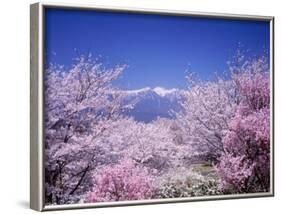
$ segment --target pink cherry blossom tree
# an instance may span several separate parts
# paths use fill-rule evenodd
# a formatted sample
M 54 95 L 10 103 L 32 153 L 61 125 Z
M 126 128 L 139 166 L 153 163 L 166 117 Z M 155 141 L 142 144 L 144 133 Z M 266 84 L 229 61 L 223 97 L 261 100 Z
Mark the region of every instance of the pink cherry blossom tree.
M 103 167 L 94 173 L 94 178 L 92 191 L 87 194 L 85 201 L 88 202 L 106 202 L 115 201 L 138 200 L 150 199 L 154 196 L 156 188 L 154 183 L 154 179 L 149 173 L 146 168 L 136 164 L 131 160 L 124 160 L 120 163 L 112 166 L 110 165 Z
M 185 92 L 184 97 L 184 101 L 182 105 L 183 111 L 177 114 L 177 124 L 182 133 L 183 142 L 189 146 L 191 151 L 190 154 L 202 160 L 217 163 L 218 160 L 223 151 L 223 145 L 222 141 L 228 129 L 228 122 L 234 115 L 237 104 L 237 97 L 235 93 L 235 85 L 233 81 L 220 79 L 214 82 L 208 82 L 196 81 L 189 76 L 188 78 L 189 84 L 189 88 Z
M 110 129 L 107 129 L 101 139 L 105 142 L 103 145 L 108 147 L 112 154 L 119 158 L 129 158 L 146 167 L 154 174 L 162 174 L 166 172 L 171 168 L 182 167 L 184 163 L 184 158 L 189 152 L 187 145 L 177 143 L 177 136 L 173 128 L 174 121 L 166 119 L 159 119 L 148 124 L 135 121 L 131 118 L 123 118 L 113 123 Z
M 265 58 L 259 58 L 261 59 L 246 62 L 241 69 L 237 69 L 233 76 L 237 86 L 240 97 L 240 102 L 234 117 L 229 121 L 229 129 L 223 139 L 224 154 L 222 156 L 217 169 L 221 179 L 221 185 L 225 192 L 237 192 L 241 193 L 256 192 L 264 192 L 269 191 L 270 181 L 270 80 L 267 63 Z
M 78 200 L 85 191 L 89 189 L 91 185 L 89 172 L 94 169 L 99 165 L 111 161 L 107 159 L 105 148 L 101 144 L 100 136 L 105 132 L 113 121 L 120 119 L 120 113 L 124 107 L 122 100 L 123 94 L 110 83 L 120 76 L 126 66 L 120 66 L 110 69 L 106 69 L 99 63 L 95 62 L 91 56 L 81 56 L 77 60 L 73 67 L 68 69 L 58 66 L 51 66 L 45 70 L 45 177 L 46 203 L 58 204 L 71 203 Z

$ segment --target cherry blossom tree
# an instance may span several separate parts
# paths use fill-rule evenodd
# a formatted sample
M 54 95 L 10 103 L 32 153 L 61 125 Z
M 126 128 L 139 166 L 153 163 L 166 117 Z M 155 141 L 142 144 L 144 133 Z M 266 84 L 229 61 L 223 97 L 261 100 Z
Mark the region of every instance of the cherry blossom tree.
M 222 156 L 218 168 L 219 176 L 220 174 L 222 188 L 227 192 L 237 192 L 241 193 L 256 192 L 264 192 L 269 191 L 270 181 L 270 80 L 266 58 L 262 58 L 252 61 L 246 62 L 244 66 L 234 74 L 234 79 L 238 87 L 239 93 L 241 97 L 241 101 L 234 116 L 229 123 L 229 129 L 223 139 L 224 154 Z
M 150 199 L 154 196 L 156 188 L 154 183 L 154 179 L 145 168 L 136 164 L 131 160 L 126 159 L 122 161 L 114 166 L 110 165 L 103 167 L 94 173 L 94 183 L 92 191 L 87 194 L 85 202 L 105 202 L 116 201 L 137 200 Z
M 178 126 L 182 133 L 183 141 L 190 146 L 191 154 L 197 158 L 216 163 L 223 151 L 223 147 L 222 140 L 229 128 L 228 126 L 228 122 L 234 115 L 237 104 L 237 98 L 235 92 L 235 83 L 231 80 L 225 80 L 219 79 L 215 82 L 210 82 L 194 81 L 189 75 L 188 79 L 189 83 L 189 88 L 185 92 L 184 96 L 185 100 L 182 105 L 183 111 L 177 114 L 177 118 Z
M 159 119 L 148 124 L 135 121 L 131 118 L 124 118 L 114 122 L 110 129 L 106 130 L 102 139 L 104 143 L 102 145 L 108 146 L 108 150 L 110 150 L 112 155 L 118 159 L 127 157 L 148 168 L 154 174 L 162 174 L 166 172 L 171 168 L 182 167 L 184 163 L 184 158 L 188 153 L 188 147 L 183 144 L 179 144 L 176 140 L 177 136 L 173 129 L 174 121 L 166 119 Z
M 237 54 L 233 57 L 232 61 L 228 61 L 229 69 L 229 75 L 224 79 L 218 76 L 217 80 L 210 82 L 206 82 L 198 80 L 195 80 L 192 74 L 187 76 L 189 88 L 185 91 L 184 100 L 185 100 L 182 105 L 183 111 L 177 114 L 177 124 L 179 129 L 178 133 L 182 132 L 181 137 L 183 142 L 191 146 L 193 156 L 202 160 L 206 160 L 216 164 L 220 161 L 220 157 L 224 152 L 223 140 L 226 136 L 231 127 L 229 127 L 229 121 L 235 116 L 239 105 L 241 109 L 242 98 L 246 96 L 248 101 L 255 100 L 252 96 L 257 96 L 257 93 L 261 93 L 261 89 L 257 90 L 245 87 L 248 85 L 251 78 L 257 78 L 257 82 L 262 81 L 263 77 L 257 75 L 269 70 L 266 57 L 262 57 L 255 59 L 246 58 L 242 51 L 238 50 Z M 269 88 L 265 92 L 267 95 L 267 99 L 269 100 Z M 250 105 L 259 105 L 254 103 Z M 266 88 L 263 84 L 261 87 Z
M 123 97 L 122 93 L 111 85 L 111 82 L 120 76 L 126 66 L 117 66 L 111 69 L 105 69 L 102 64 L 98 63 L 90 56 L 80 56 L 71 69 L 66 69 L 60 66 L 51 66 L 45 70 L 45 177 L 46 203 L 58 204 L 71 203 L 78 200 L 91 185 L 89 172 L 99 165 L 108 162 L 105 149 L 101 144 L 100 138 L 105 130 L 107 130 L 111 123 L 119 119 L 121 110 L 125 108 L 122 101 Z

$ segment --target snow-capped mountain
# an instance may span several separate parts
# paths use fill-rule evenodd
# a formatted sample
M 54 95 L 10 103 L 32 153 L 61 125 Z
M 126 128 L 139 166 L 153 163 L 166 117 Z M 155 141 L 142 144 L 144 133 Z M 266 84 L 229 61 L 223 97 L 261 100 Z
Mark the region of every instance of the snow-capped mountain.
M 181 108 L 179 103 L 182 99 L 182 95 L 183 91 L 175 88 L 171 89 L 167 89 L 160 87 L 150 88 L 149 86 L 144 88 L 135 90 L 128 90 L 123 92 L 126 94 L 126 102 L 135 103 L 134 108 L 125 112 L 125 114 L 134 117 L 137 121 L 150 122 L 158 117 L 170 118 L 174 118 L 173 112 L 178 112 Z

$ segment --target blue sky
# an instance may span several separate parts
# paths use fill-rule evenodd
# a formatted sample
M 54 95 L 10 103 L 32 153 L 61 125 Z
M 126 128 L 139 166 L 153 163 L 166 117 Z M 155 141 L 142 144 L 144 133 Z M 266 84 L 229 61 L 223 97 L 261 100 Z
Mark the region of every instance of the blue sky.
M 183 88 L 186 84 L 185 77 L 187 69 L 197 73 L 198 77 L 204 80 L 212 79 L 214 72 L 220 74 L 226 70 L 226 63 L 235 53 L 240 42 L 248 50 L 247 54 L 252 57 L 259 56 L 265 52 L 269 53 L 270 35 L 270 27 L 269 22 L 197 18 L 177 16 L 170 16 L 142 14 L 112 13 L 77 10 L 47 9 L 45 18 L 46 42 L 46 62 L 69 66 L 73 65 L 73 60 L 77 55 L 76 49 L 81 55 L 90 52 L 95 56 L 100 56 L 105 65 L 109 67 L 119 64 L 128 64 L 129 66 L 116 84 L 125 89 L 135 89 L 148 86 L 153 87 L 159 86 L 169 88 Z

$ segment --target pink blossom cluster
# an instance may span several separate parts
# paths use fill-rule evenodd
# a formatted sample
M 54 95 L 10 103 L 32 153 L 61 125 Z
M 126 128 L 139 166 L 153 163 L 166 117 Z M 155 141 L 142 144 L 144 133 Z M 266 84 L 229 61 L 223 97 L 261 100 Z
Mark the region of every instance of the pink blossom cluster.
M 253 69 L 253 72 L 245 72 L 235 76 L 240 96 L 240 101 L 235 116 L 229 121 L 229 130 L 223 139 L 224 153 L 222 156 L 217 168 L 221 179 L 221 186 L 225 191 L 238 192 L 252 192 L 269 191 L 270 177 L 269 173 L 270 169 L 270 96 L 269 73 L 262 71 Z
M 118 201 L 133 200 L 148 199 L 152 198 L 155 193 L 154 180 L 153 178 L 144 167 L 138 166 L 131 160 L 123 160 L 119 164 L 111 166 L 109 165 L 102 168 L 94 175 L 94 185 L 91 192 L 87 195 L 86 200 L 88 202 L 101 202 Z

